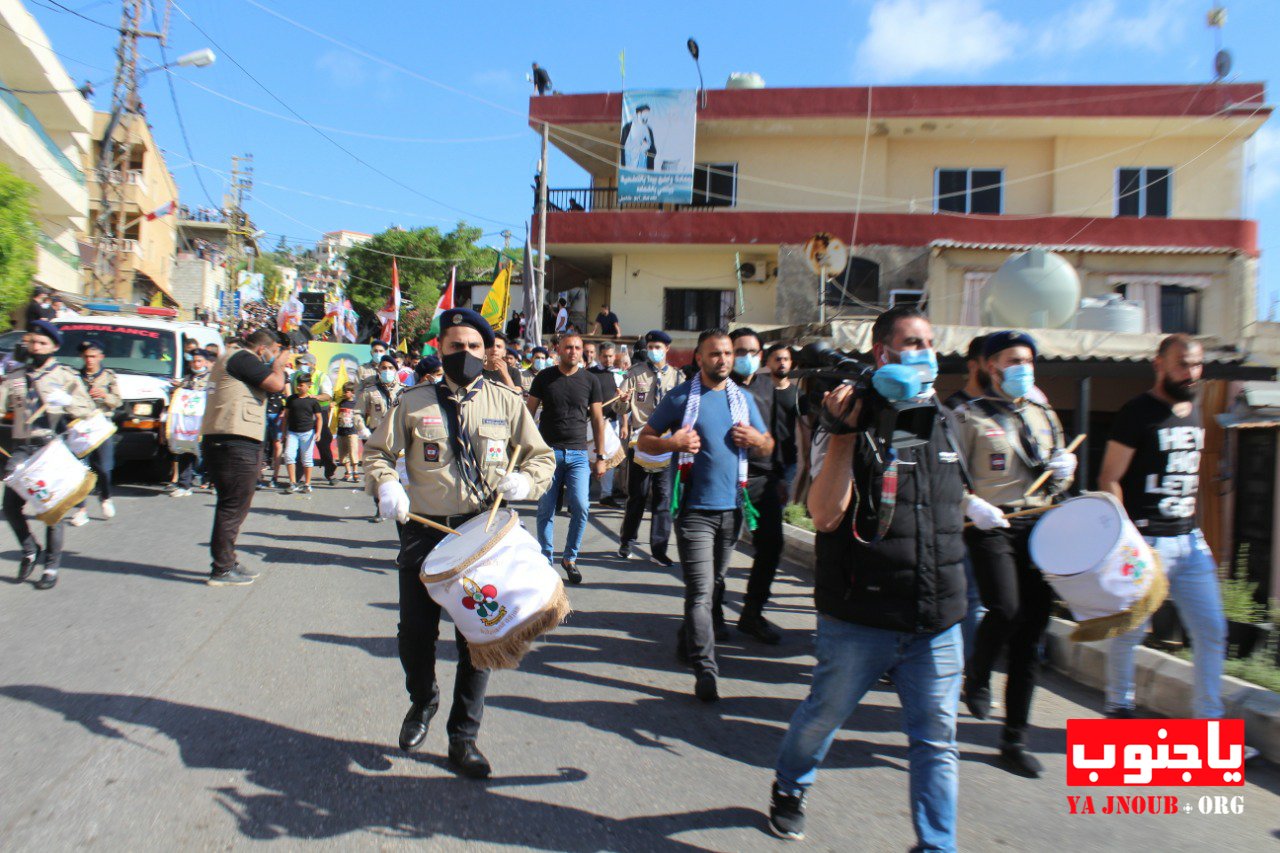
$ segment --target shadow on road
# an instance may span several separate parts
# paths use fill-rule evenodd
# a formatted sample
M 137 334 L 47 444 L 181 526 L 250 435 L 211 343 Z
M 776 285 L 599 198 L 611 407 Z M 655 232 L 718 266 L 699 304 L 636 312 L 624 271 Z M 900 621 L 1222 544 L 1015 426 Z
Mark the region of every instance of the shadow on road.
M 321 736 L 230 712 L 158 699 L 116 694 L 69 692 L 37 685 L 0 686 L 0 695 L 44 707 L 99 736 L 127 740 L 119 726 L 145 726 L 175 741 L 184 766 L 242 773 L 244 784 L 214 788 L 212 798 L 236 820 L 240 834 L 253 839 L 328 839 L 359 831 L 416 839 L 443 837 L 565 851 L 594 851 L 603 849 L 700 850 L 671 837 L 691 830 L 762 826 L 760 812 L 736 807 L 618 819 L 567 806 L 532 801 L 501 793 L 501 789 L 580 782 L 588 775 L 577 768 L 561 768 L 557 774 L 492 779 L 484 784 L 445 776 L 392 775 L 393 758 L 404 760 L 404 754 L 391 747 Z M 417 767 L 429 768 L 435 761 L 418 758 Z

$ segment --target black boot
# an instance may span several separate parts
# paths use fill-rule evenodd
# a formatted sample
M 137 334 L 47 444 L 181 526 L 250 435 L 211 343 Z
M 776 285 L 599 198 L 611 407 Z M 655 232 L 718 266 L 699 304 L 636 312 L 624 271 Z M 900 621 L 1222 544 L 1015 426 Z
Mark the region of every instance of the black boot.
M 411 751 L 417 748 L 424 740 L 428 730 L 430 722 L 437 708 L 428 704 L 414 702 L 411 706 L 403 721 L 399 736 L 399 745 L 402 750 Z
M 770 645 L 778 645 L 783 637 L 763 616 L 760 607 L 746 605 L 743 610 L 737 626 L 739 631 L 763 643 Z
M 17 576 L 18 581 L 24 581 L 30 577 L 39 561 L 44 551 L 37 545 L 34 553 L 30 554 L 24 554 L 21 560 Z
M 967 677 L 964 682 L 963 699 L 971 715 L 980 721 L 989 718 L 991 706 L 991 692 L 989 687 L 976 687 Z
M 46 568 L 40 579 L 35 582 L 34 587 L 38 590 L 47 590 L 52 588 L 57 584 L 58 574 L 56 570 L 52 571 Z
M 1001 742 L 1001 762 L 1004 767 L 1014 773 L 1029 778 L 1039 778 L 1043 770 L 1043 764 L 1026 748 L 1023 733 L 1019 730 L 1005 729 Z
M 491 767 L 487 759 L 472 740 L 451 739 L 448 751 L 448 762 L 451 767 L 461 774 L 470 778 L 483 779 L 488 777 L 491 772 Z

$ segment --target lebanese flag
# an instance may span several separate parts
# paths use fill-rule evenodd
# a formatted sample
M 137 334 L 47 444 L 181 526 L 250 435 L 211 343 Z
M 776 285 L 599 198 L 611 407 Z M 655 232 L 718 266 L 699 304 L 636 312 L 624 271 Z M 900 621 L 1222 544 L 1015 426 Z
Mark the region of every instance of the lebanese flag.
M 454 296 L 456 280 L 456 266 L 451 268 L 450 277 L 446 286 L 435 309 L 428 336 L 427 346 L 434 352 L 439 352 L 438 339 L 440 331 L 440 318 L 443 313 L 455 308 Z
M 380 336 L 380 340 L 391 343 L 393 331 L 398 322 L 401 302 L 401 296 L 397 261 L 393 256 L 392 267 L 392 291 L 387 302 L 378 314 L 383 323 Z
M 176 201 L 172 200 L 171 201 L 153 211 L 146 213 L 145 216 L 146 221 L 153 221 L 173 213 L 176 207 Z

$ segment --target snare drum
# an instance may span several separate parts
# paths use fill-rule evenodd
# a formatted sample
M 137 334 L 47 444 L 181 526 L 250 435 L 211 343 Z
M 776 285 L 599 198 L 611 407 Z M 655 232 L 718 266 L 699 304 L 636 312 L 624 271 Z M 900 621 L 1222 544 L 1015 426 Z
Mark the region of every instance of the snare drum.
M 634 452 L 634 461 L 645 471 L 653 474 L 662 473 L 670 466 L 672 456 L 671 452 L 659 454 L 650 454 L 640 450 L 637 446 Z
M 94 451 L 118 431 L 115 423 L 101 411 L 90 416 L 72 421 L 63 437 L 68 449 L 77 457 L 84 458 Z
M 606 464 L 609 469 L 614 468 L 626 460 L 626 454 L 616 429 L 611 421 L 605 420 L 605 438 L 604 443 L 606 460 Z M 591 447 L 595 448 L 594 426 L 588 422 L 588 442 Z
M 1073 498 L 1048 511 L 1036 524 L 1028 541 L 1032 560 L 1079 623 L 1070 638 L 1079 641 L 1094 641 L 1118 636 L 1142 624 L 1160 606 L 1168 593 L 1168 583 L 1158 559 L 1125 513 L 1121 503 L 1109 493 L 1095 492 Z
M 426 556 L 419 574 L 431 598 L 448 611 L 456 626 L 467 639 L 473 665 L 483 669 L 515 669 L 535 639 L 559 626 L 571 610 L 561 579 L 543 555 L 537 541 L 522 525 L 516 512 L 505 508 L 498 511 L 491 529 L 486 532 L 487 512 L 477 516 L 459 527 L 457 536 L 447 536 Z
M 70 451 L 62 439 L 57 438 L 26 459 L 17 460 L 4 480 L 7 487 L 17 492 L 36 512 L 37 519 L 52 526 L 91 493 L 97 482 L 97 476 Z

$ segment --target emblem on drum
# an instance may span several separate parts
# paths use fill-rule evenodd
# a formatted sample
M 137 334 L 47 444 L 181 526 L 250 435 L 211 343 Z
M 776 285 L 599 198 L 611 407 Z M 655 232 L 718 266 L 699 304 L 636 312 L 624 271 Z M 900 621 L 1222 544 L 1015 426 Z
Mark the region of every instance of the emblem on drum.
M 43 502 L 47 502 L 51 496 L 51 492 L 47 484 L 44 480 L 39 480 L 34 485 L 27 488 L 29 496 L 33 497 L 38 501 Z
M 469 578 L 463 577 L 461 582 L 466 593 L 462 599 L 463 606 L 470 610 L 475 610 L 482 623 L 488 627 L 494 626 L 506 616 L 506 608 L 497 600 L 498 590 L 494 585 L 488 584 L 482 587 Z
M 1146 562 L 1142 557 L 1142 553 L 1136 548 L 1127 546 L 1121 549 L 1121 555 L 1124 561 L 1120 572 L 1126 577 L 1130 577 L 1134 580 L 1141 579 L 1147 566 Z

